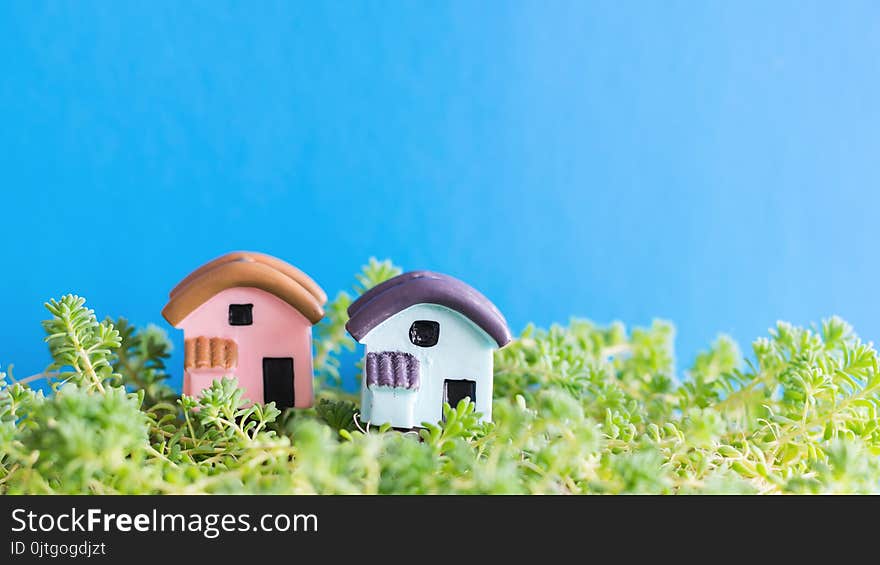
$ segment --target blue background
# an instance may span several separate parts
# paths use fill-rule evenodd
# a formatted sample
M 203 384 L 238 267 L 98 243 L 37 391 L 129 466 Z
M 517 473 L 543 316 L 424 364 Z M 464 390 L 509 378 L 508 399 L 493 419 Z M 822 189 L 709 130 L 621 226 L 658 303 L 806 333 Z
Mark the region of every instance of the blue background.
M 218 3 L 6 2 L 0 5 L 0 172 L 2 223 L 0 292 L 5 300 L 0 363 L 15 363 L 18 378 L 42 370 L 48 359 L 40 326 L 43 300 L 70 291 L 86 296 L 99 315 L 125 315 L 135 322 L 167 325 L 159 314 L 171 286 L 199 264 L 231 249 L 255 249 L 278 255 L 310 273 L 332 295 L 351 284 L 353 272 L 370 256 L 389 257 L 409 268 L 431 268 L 462 277 L 496 301 L 517 332 L 530 320 L 545 325 L 577 316 L 642 325 L 659 316 L 677 322 L 681 363 L 724 331 L 747 344 L 780 318 L 803 324 L 836 313 L 851 321 L 867 340 L 880 334 L 876 257 L 880 134 L 880 4 L 870 2 L 626 2 L 553 2 Z M 179 352 L 172 367 L 179 377 Z

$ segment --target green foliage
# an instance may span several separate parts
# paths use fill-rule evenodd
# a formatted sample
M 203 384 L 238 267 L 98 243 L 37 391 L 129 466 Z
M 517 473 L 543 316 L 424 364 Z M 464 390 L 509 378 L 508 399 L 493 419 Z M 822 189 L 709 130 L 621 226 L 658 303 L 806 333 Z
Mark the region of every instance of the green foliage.
M 347 307 L 355 295 L 400 271 L 390 263 L 372 260 L 358 278 L 353 294 L 340 293 L 317 331 L 316 366 L 323 379 L 315 409 L 280 413 L 273 404 L 247 404 L 232 379 L 221 379 L 197 397 L 176 396 L 167 384 L 168 339 L 158 328 L 135 329 L 124 320 L 99 323 L 81 299 L 70 295 L 46 305 L 52 317 L 45 323 L 56 385 L 48 397 L 0 374 L 0 493 L 834 493 L 877 492 L 880 478 L 880 376 L 876 349 L 860 340 L 844 321 L 832 317 L 813 329 L 782 323 L 753 343 L 750 359 L 744 360 L 734 340 L 722 335 L 682 373 L 675 371 L 674 328 L 664 321 L 628 332 L 623 325 L 598 326 L 582 319 L 544 329 L 529 326 L 514 343 L 496 354 L 493 423 L 485 423 L 468 400 L 444 408 L 443 419 L 408 433 L 360 424 L 353 396 L 339 389 L 339 356 L 354 346 L 344 329 Z
M 170 376 L 166 371 L 165 361 L 170 355 L 172 346 L 164 330 L 152 324 L 141 330 L 134 327 L 124 318 L 118 318 L 115 324 L 120 337 L 121 343 L 111 364 L 113 371 L 121 377 L 120 382 L 129 390 L 141 390 L 144 394 L 144 406 L 149 407 L 164 402 L 174 402 L 177 396 L 174 390 L 166 382 Z
M 11 492 L 61 493 L 102 492 L 129 484 L 136 487 L 140 482 L 139 478 L 132 475 L 146 456 L 148 427 L 146 415 L 139 410 L 140 398 L 118 387 L 106 387 L 103 393 L 91 393 L 75 384 L 66 384 L 48 399 L 31 403 L 19 414 L 26 424 L 19 422 L 20 430 L 9 447 L 8 455 L 18 460 L 20 464 L 30 464 L 17 480 L 8 482 Z
M 443 420 L 435 424 L 428 422 L 423 422 L 419 432 L 419 436 L 423 442 L 434 448 L 436 453 L 441 454 L 451 451 L 456 445 L 457 440 L 469 441 L 480 435 L 484 435 L 492 426 L 488 423 L 481 423 L 481 415 L 475 412 L 475 407 L 468 397 L 461 400 L 454 409 L 448 403 L 444 403 L 443 410 Z
M 50 370 L 59 369 L 57 376 L 62 382 L 73 382 L 89 390 L 96 389 L 104 393 L 106 381 L 117 376 L 113 372 L 111 361 L 113 357 L 113 350 L 120 346 L 119 332 L 108 322 L 98 323 L 93 311 L 84 306 L 85 299 L 74 295 L 64 295 L 59 302 L 53 299 L 45 305 L 53 317 L 43 323 L 47 335 L 46 340 L 55 363 L 49 366 Z
M 317 415 L 328 425 L 332 428 L 339 431 L 344 430 L 351 431 L 356 428 L 356 417 L 358 410 L 354 402 L 347 400 L 320 398 L 317 403 L 316 410 Z

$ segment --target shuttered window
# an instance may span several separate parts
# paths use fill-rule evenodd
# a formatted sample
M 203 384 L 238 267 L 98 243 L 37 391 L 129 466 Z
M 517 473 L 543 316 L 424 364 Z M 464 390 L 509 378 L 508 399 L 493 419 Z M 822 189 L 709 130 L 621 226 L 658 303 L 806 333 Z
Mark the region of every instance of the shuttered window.
M 396 351 L 385 351 L 367 353 L 365 370 L 367 386 L 381 386 L 417 390 L 420 385 L 419 362 L 416 357 L 408 353 Z

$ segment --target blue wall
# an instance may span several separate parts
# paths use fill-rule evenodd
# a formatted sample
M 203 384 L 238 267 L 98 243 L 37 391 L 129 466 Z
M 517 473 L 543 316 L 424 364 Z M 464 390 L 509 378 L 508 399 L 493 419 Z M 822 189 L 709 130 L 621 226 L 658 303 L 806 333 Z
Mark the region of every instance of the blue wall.
M 42 369 L 47 360 L 40 327 L 43 300 L 72 290 L 87 297 L 99 314 L 126 315 L 136 323 L 159 322 L 167 291 L 188 271 L 218 254 L 241 247 L 274 253 L 311 273 L 331 294 L 350 284 L 352 274 L 368 256 L 391 257 L 408 268 L 431 268 L 462 277 L 494 299 L 517 331 L 529 320 L 545 325 L 574 315 L 642 324 L 663 316 L 678 324 L 680 359 L 686 360 L 723 330 L 748 343 L 780 318 L 803 324 L 836 313 L 848 318 L 868 340 L 880 336 L 876 211 L 880 198 L 880 8 L 877 3 L 761 2 L 484 2 L 251 3 L 33 2 L 0 4 L 0 175 L 2 222 L 0 291 L 7 301 L 0 339 L 0 364 L 14 363 L 19 378 Z

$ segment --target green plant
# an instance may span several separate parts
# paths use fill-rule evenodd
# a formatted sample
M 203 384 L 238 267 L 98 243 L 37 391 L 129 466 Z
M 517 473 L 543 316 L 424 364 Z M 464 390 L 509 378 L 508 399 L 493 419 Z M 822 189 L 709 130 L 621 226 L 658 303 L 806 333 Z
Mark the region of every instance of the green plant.
M 142 390 L 144 394 L 144 406 L 150 407 L 163 402 L 175 402 L 176 392 L 166 383 L 170 376 L 166 371 L 165 361 L 170 355 L 172 346 L 164 330 L 152 324 L 143 329 L 134 328 L 125 318 L 117 318 L 115 325 L 120 337 L 120 344 L 116 351 L 116 355 L 111 363 L 114 373 L 119 374 L 119 382 L 131 390 Z M 110 325 L 110 319 L 104 322 Z
M 530 326 L 496 357 L 493 423 L 484 423 L 468 401 L 445 409 L 443 422 L 425 422 L 421 431 L 404 433 L 359 423 L 354 395 L 340 389 L 340 356 L 355 346 L 343 329 L 352 294 L 339 293 L 316 333 L 316 368 L 321 380 L 315 409 L 281 413 L 272 405 L 247 405 L 231 379 L 220 379 L 198 397 L 177 396 L 167 384 L 168 339 L 158 328 L 135 329 L 124 320 L 99 322 L 80 297 L 70 296 L 46 304 L 51 316 L 45 324 L 53 363 L 48 373 L 54 393 L 45 395 L 0 373 L 0 491 L 7 493 L 716 493 L 878 492 L 880 476 L 880 376 L 876 349 L 860 340 L 845 322 L 833 317 L 812 328 L 798 328 L 782 322 L 752 345 L 750 359 L 744 360 L 735 341 L 722 335 L 681 374 L 675 369 L 674 328 L 664 321 L 628 332 L 621 323 L 603 327 L 581 319 L 543 329 Z M 390 262 L 371 260 L 358 278 L 355 295 L 399 272 Z

